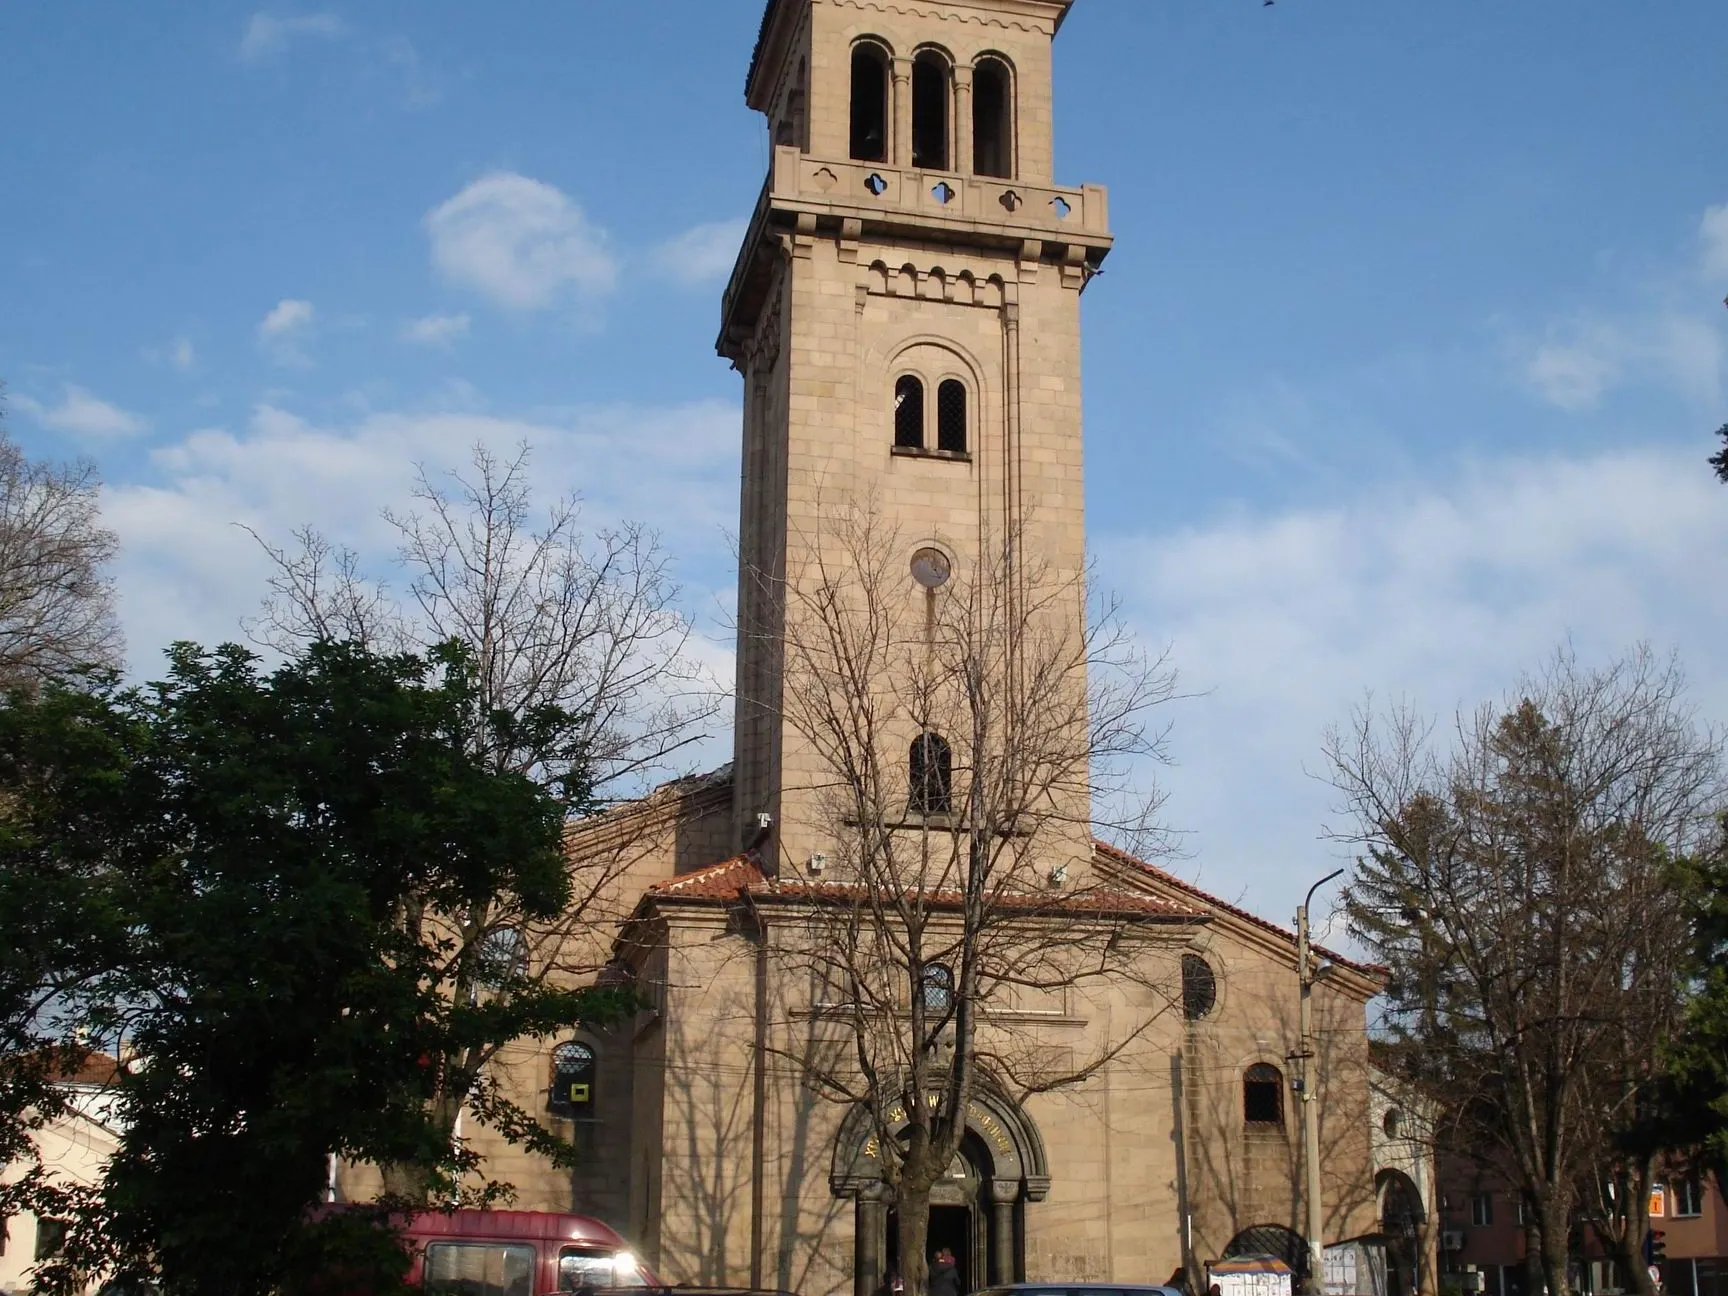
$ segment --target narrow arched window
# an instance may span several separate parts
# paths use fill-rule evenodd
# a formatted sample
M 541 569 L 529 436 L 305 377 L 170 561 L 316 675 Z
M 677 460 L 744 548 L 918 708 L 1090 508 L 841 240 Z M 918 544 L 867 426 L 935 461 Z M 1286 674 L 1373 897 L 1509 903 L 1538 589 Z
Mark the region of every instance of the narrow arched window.
M 571 1118 L 591 1111 L 595 1094 L 596 1064 L 594 1050 L 580 1041 L 572 1040 L 557 1044 L 552 1053 L 552 1078 L 549 1093 L 549 1108 L 556 1115 Z
M 948 379 L 940 383 L 937 394 L 938 449 L 945 451 L 964 453 L 967 449 L 967 389 L 960 380 Z
M 927 1012 L 946 1013 L 952 1005 L 954 994 L 954 976 L 949 968 L 940 964 L 930 964 L 923 969 L 920 989 L 922 1004 Z
M 1284 1120 L 1283 1089 L 1283 1075 L 1277 1067 L 1270 1064 L 1261 1063 L 1250 1066 L 1243 1074 L 1243 1100 L 1244 1120 L 1247 1125 L 1267 1127 L 1272 1126 L 1282 1127 Z
M 1000 59 L 984 58 L 975 65 L 973 76 L 974 171 L 980 175 L 1009 178 L 1013 175 L 1012 156 L 1013 112 L 1010 72 Z
M 850 157 L 857 160 L 885 161 L 887 156 L 888 90 L 889 82 L 886 51 L 878 45 L 865 41 L 854 47 L 851 68 L 851 116 Z
M 942 171 L 949 169 L 949 107 L 952 95 L 950 65 L 942 55 L 927 49 L 917 55 L 914 61 L 912 80 L 912 129 L 913 165 L 918 168 Z
M 949 814 L 952 804 L 952 752 L 947 740 L 933 733 L 923 733 L 911 745 L 909 760 L 909 810 L 914 814 Z
M 922 382 L 914 375 L 903 375 L 896 381 L 894 399 L 895 446 L 899 447 L 921 449 L 924 445 L 924 390 Z

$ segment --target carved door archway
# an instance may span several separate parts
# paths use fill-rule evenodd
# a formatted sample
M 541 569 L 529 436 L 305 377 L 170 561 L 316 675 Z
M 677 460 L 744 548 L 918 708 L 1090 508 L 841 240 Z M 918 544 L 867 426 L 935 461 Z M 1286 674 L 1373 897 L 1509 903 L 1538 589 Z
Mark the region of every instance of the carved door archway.
M 1025 1205 L 1045 1199 L 1050 1187 L 1048 1164 L 1039 1132 L 1017 1105 L 995 1093 L 978 1093 L 967 1106 L 967 1130 L 958 1172 L 932 1192 L 932 1209 L 970 1208 L 975 1220 L 972 1251 L 973 1287 L 1023 1280 Z M 876 1296 L 886 1280 L 891 1191 L 884 1178 L 874 1124 L 867 1109 L 855 1107 L 843 1122 L 837 1138 L 830 1180 L 832 1194 L 855 1201 L 855 1296 Z M 903 1112 L 888 1111 L 889 1135 L 897 1135 L 908 1123 Z

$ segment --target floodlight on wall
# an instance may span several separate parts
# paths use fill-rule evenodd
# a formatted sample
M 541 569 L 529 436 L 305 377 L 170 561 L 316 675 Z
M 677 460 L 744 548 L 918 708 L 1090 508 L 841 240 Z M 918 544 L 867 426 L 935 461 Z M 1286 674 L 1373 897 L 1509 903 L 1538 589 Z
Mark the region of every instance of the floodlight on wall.
M 807 871 L 814 876 L 820 876 L 826 871 L 828 860 L 826 854 L 816 853 L 810 856 L 806 865 Z

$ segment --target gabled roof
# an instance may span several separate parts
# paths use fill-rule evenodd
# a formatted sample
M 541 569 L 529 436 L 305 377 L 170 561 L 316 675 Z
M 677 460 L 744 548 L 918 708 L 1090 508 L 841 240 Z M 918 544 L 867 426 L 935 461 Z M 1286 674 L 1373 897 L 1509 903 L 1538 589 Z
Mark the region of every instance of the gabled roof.
M 1102 841 L 1095 841 L 1095 847 L 1099 855 L 1140 872 L 1166 889 L 1176 891 L 1191 897 L 1208 911 L 1223 913 L 1276 937 L 1294 948 L 1297 937 L 1291 930 L 1271 922 L 1199 888 L 1160 868 Z M 1316 943 L 1312 948 L 1314 955 L 1371 980 L 1383 982 L 1388 970 L 1383 967 L 1346 958 Z
M 757 903 L 806 904 L 850 904 L 866 897 L 866 889 L 854 885 L 768 878 L 754 857 L 744 854 L 651 887 L 644 896 L 637 913 L 654 904 L 716 905 L 748 900 Z M 1063 892 L 1005 894 L 996 903 L 1032 916 L 1115 917 L 1157 922 L 1190 923 L 1206 921 L 1206 911 L 1133 890 L 1108 888 Z M 960 908 L 965 898 L 957 889 L 928 892 L 924 899 L 933 908 Z

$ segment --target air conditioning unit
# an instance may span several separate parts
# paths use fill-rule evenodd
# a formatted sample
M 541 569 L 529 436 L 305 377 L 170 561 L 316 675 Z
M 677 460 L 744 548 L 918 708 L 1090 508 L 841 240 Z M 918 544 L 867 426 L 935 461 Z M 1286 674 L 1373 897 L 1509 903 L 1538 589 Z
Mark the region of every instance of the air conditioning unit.
M 1462 1230 L 1443 1230 L 1441 1237 L 1441 1249 L 1445 1251 L 1457 1251 L 1462 1250 L 1464 1243 L 1464 1236 Z

